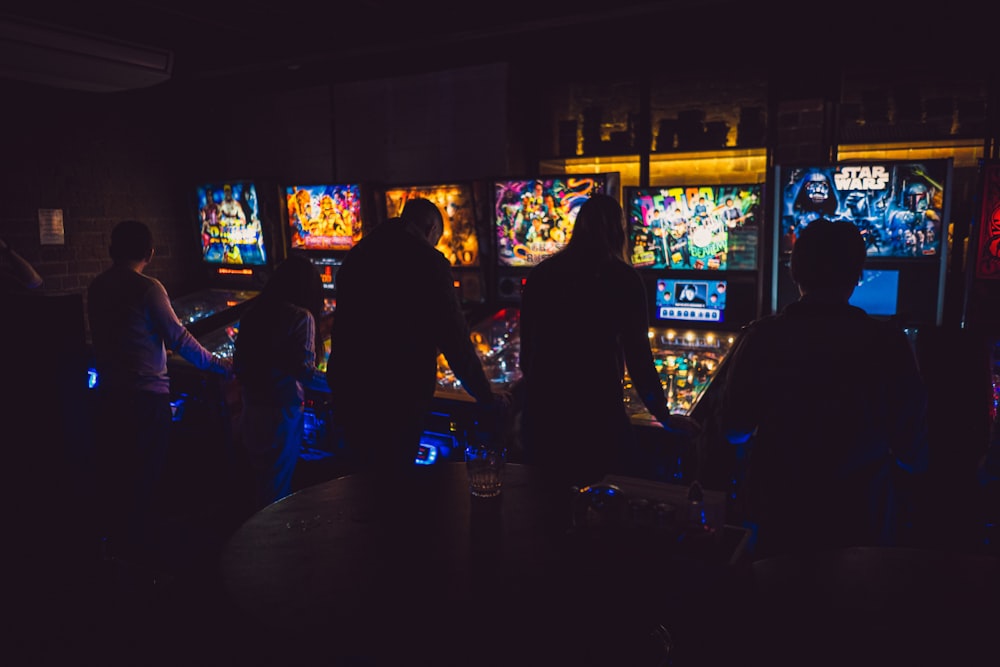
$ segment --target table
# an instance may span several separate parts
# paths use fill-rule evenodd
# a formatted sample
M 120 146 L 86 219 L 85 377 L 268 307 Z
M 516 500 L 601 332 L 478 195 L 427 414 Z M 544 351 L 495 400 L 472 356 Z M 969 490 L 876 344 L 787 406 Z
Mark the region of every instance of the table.
M 446 462 L 415 469 L 405 480 L 351 475 L 308 487 L 259 511 L 234 533 L 221 554 L 221 568 L 225 587 L 235 604 L 262 629 L 284 638 L 289 650 L 333 664 L 400 665 L 586 664 L 598 655 L 653 650 L 649 634 L 662 619 L 689 613 L 692 600 L 701 599 L 723 580 L 732 544 L 720 544 L 693 557 L 644 548 L 634 540 L 584 538 L 569 531 L 570 490 L 552 488 L 533 467 L 508 463 L 502 496 L 493 500 L 470 497 L 463 463 Z

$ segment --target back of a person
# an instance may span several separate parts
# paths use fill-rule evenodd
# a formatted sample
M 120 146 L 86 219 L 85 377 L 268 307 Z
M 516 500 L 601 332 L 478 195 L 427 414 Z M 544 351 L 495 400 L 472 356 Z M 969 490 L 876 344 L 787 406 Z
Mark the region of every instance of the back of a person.
M 757 322 L 746 335 L 750 345 L 755 337 L 763 344 L 757 348 L 759 380 L 757 387 L 768 398 L 756 404 L 760 413 L 751 456 L 751 470 L 746 490 L 751 509 L 763 521 L 783 528 L 775 534 L 794 535 L 797 543 L 871 544 L 883 541 L 891 505 L 895 439 L 906 434 L 905 420 L 920 411 L 920 391 L 912 396 L 914 403 L 908 407 L 905 392 L 908 368 L 903 355 L 911 354 L 903 333 L 867 316 L 863 311 L 844 304 L 816 304 L 801 301 L 791 305 L 777 316 Z M 913 389 L 919 388 L 919 377 L 912 377 Z
M 624 356 L 622 335 L 633 304 L 623 297 L 633 291 L 634 271 L 621 261 L 607 259 L 595 263 L 568 249 L 537 266 L 530 275 L 522 299 L 522 369 L 525 379 L 521 431 L 526 460 L 574 483 L 594 481 L 619 467 L 633 435 L 623 401 Z
M 436 369 L 436 328 L 440 324 L 434 321 L 434 301 L 439 293 L 431 287 L 434 275 L 429 269 L 446 261 L 440 253 L 405 230 L 399 221 L 389 221 L 379 226 L 350 252 L 338 273 L 337 309 L 333 318 L 328 376 L 331 389 L 346 388 L 340 401 L 373 404 L 374 394 L 390 391 L 400 400 L 414 400 L 432 393 Z
M 96 277 L 88 288 L 88 313 L 95 358 L 95 365 L 102 388 L 108 390 L 146 390 L 164 393 L 169 392 L 169 382 L 166 375 L 165 356 L 162 340 L 150 329 L 151 324 L 143 307 L 144 297 L 154 285 L 151 278 L 121 266 L 115 266 Z
M 623 263 L 608 260 L 596 266 L 565 250 L 534 269 L 524 295 L 523 307 L 531 321 L 533 346 L 530 364 L 524 371 L 531 376 L 529 401 L 548 405 L 554 414 L 575 422 L 605 423 L 608 416 L 624 414 L 622 384 L 623 361 L 620 338 L 623 315 L 615 296 L 622 293 L 632 270 Z

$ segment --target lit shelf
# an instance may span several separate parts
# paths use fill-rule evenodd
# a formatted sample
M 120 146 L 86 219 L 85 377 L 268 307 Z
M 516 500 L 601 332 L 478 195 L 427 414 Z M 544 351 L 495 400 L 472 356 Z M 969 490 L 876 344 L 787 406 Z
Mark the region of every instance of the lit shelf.
M 665 185 L 755 183 L 765 181 L 767 162 L 767 153 L 765 148 L 736 148 L 691 152 L 654 153 L 650 155 L 650 185 Z M 618 171 L 622 186 L 639 186 L 640 155 L 620 155 L 559 158 L 548 159 L 540 162 L 540 174 L 583 174 L 602 173 Z
M 924 160 L 954 157 L 954 167 L 976 167 L 984 155 L 984 142 L 980 139 L 924 141 L 900 143 L 876 143 L 841 145 L 837 148 L 837 161 L 846 161 L 866 159 L 889 160 Z

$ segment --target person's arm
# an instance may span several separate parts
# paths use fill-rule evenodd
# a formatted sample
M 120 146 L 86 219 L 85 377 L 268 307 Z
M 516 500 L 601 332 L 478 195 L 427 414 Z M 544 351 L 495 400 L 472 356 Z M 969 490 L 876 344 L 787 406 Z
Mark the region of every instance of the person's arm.
M 892 358 L 884 360 L 895 370 L 891 377 L 894 384 L 889 398 L 892 403 L 892 412 L 897 422 L 891 430 L 893 436 L 892 451 L 900 468 L 911 473 L 925 472 L 929 466 L 928 392 L 911 346 L 902 331 L 891 331 L 895 340 L 890 341 Z
M 148 291 L 149 309 L 155 331 L 162 337 L 167 348 L 175 352 L 197 368 L 223 375 L 231 375 L 232 363 L 228 360 L 216 357 L 199 343 L 180 321 L 173 309 L 166 291 L 160 282 L 156 281 L 154 287 Z
M 754 435 L 757 425 L 755 415 L 761 414 L 755 402 L 762 395 L 762 391 L 753 384 L 760 375 L 759 371 L 753 367 L 754 358 L 752 353 L 747 353 L 747 349 L 753 347 L 752 339 L 754 335 L 753 328 L 745 328 L 719 369 L 715 381 L 721 383 L 721 395 L 717 417 L 721 433 L 730 444 L 738 446 L 746 445 Z
M 670 411 L 659 375 L 655 367 L 649 340 L 648 306 L 644 287 L 638 275 L 633 272 L 629 275 L 629 282 L 621 292 L 623 315 L 622 343 L 626 366 L 634 387 L 643 403 L 652 415 L 666 431 L 692 434 L 699 429 L 697 423 L 683 415 L 674 415 Z
M 438 349 L 445 357 L 449 366 L 468 393 L 481 403 L 490 404 L 494 399 L 494 392 L 483 370 L 481 361 L 471 340 L 469 327 L 462 311 L 458 296 L 453 286 L 453 279 L 447 261 L 441 255 L 441 261 L 436 263 L 432 287 L 434 291 L 431 298 L 435 305 L 432 311 L 436 320 Z
M 518 325 L 519 329 L 519 357 L 518 362 L 522 377 L 526 379 L 530 376 L 532 368 L 534 345 L 534 322 L 533 318 L 534 308 L 534 291 L 529 277 L 522 291 Z
M 307 382 L 312 379 L 315 372 L 316 355 L 315 336 L 316 329 L 314 316 L 309 312 L 305 310 L 296 318 L 290 334 L 291 342 L 290 351 L 294 355 L 289 358 L 289 374 L 301 382 Z
M 11 265 L 13 277 L 24 287 L 28 289 L 35 289 L 40 288 L 43 284 L 43 279 L 29 262 L 22 257 L 0 237 L 0 254 L 4 255 Z

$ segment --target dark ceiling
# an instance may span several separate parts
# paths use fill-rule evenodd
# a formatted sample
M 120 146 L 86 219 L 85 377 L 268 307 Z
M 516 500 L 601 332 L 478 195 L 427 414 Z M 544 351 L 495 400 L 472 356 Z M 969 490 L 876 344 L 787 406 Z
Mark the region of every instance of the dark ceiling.
M 581 67 L 603 66 L 618 72 L 635 72 L 637 63 L 650 62 L 662 69 L 794 67 L 806 70 L 813 64 L 861 67 L 925 68 L 935 64 L 981 65 L 989 38 L 978 33 L 974 0 L 951 0 L 947 9 L 930 14 L 900 0 L 876 0 L 850 8 L 812 5 L 796 0 L 658 0 L 425 0 L 407 3 L 400 0 L 240 0 L 20 0 L 0 8 L 0 77 L 92 90 L 139 88 L 168 79 L 175 82 L 208 81 L 244 74 L 286 76 L 319 68 L 330 78 L 362 78 L 499 61 L 557 63 L 563 73 Z M 85 64 L 65 60 L 67 39 L 46 40 L 45 52 L 25 48 L 24 25 L 138 46 L 168 57 L 165 74 L 110 72 L 113 83 L 76 85 L 76 70 L 103 66 L 90 56 Z M 41 68 L 74 70 L 58 78 Z M 106 58 L 109 49 L 101 48 L 96 58 Z
M 575 0 L 571 1 L 507 0 L 480 3 L 475 0 L 428 0 L 406 3 L 395 0 L 356 0 L 324 3 L 311 0 L 98 0 L 93 1 L 34 0 L 0 10 L 0 22 L 71 31 L 171 53 L 171 79 L 178 80 L 204 79 L 262 70 L 292 70 L 317 64 L 400 69 L 437 58 L 453 59 L 452 67 L 475 59 L 503 59 L 520 54 L 526 35 L 570 46 L 574 38 L 593 29 L 595 36 L 620 35 L 627 24 L 644 33 L 650 19 L 668 12 L 722 4 L 727 0 L 675 0 L 656 2 L 645 0 Z M 598 42 L 588 47 L 600 54 L 605 46 Z M 8 77 L 17 68 L 7 65 Z

